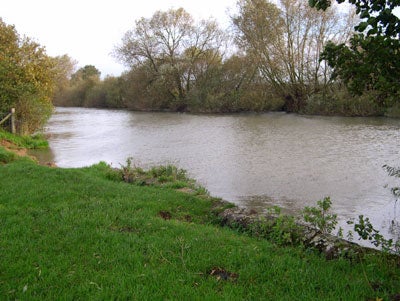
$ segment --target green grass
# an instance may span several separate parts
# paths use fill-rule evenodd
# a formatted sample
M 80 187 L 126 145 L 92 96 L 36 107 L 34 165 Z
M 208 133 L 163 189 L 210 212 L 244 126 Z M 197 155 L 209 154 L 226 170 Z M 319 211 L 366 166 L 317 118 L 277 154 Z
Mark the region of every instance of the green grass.
M 32 136 L 26 136 L 14 135 L 8 132 L 1 129 L 0 130 L 0 140 L 5 140 L 13 144 L 18 147 L 21 147 L 31 149 L 35 149 L 46 148 L 48 147 L 48 143 L 41 134 L 37 134 Z
M 2 147 L 0 145 L 0 164 L 3 164 L 11 162 L 16 160 L 18 157 L 15 153 L 8 151 Z
M 400 292 L 400 270 L 396 263 L 383 256 L 369 256 L 359 261 L 351 261 L 344 259 L 328 261 L 316 252 L 298 247 L 280 247 L 265 240 L 253 238 L 215 224 L 216 217 L 211 213 L 215 201 L 179 192 L 167 187 L 140 186 L 108 179 L 107 170 L 102 164 L 88 168 L 76 169 L 49 168 L 26 161 L 17 160 L 0 167 L 0 299 L 5 300 L 232 300 L 364 300 L 379 297 L 388 300 Z M 162 212 L 168 213 L 171 218 L 164 219 Z M 211 271 L 223 271 L 217 275 Z

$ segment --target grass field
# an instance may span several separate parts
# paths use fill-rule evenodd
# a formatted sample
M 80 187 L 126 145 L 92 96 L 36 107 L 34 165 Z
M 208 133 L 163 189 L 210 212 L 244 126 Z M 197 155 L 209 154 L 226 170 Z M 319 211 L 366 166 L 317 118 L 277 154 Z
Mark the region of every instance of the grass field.
M 0 165 L 0 300 L 231 300 L 381 300 L 400 300 L 400 271 L 399 262 L 384 255 L 368 255 L 358 260 L 339 259 L 329 261 L 315 251 L 300 247 L 282 247 L 265 240 L 255 238 L 218 225 L 218 220 L 213 211 L 215 199 L 177 191 L 172 188 L 135 185 L 112 179 L 109 166 L 98 164 L 88 168 L 70 169 L 52 168 L 38 165 L 32 161 L 11 156 Z M 0 147 L 0 154 L 9 152 Z

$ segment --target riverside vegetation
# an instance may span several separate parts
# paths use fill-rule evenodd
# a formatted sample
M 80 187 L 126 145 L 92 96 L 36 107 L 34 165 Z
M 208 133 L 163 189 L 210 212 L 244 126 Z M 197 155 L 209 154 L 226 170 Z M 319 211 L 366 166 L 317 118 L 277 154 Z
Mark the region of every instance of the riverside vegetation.
M 12 141 L 17 142 L 19 146 L 41 144 L 40 139 L 22 139 L 2 136 L 1 141 L 7 140 L 0 149 L 0 181 L 1 185 L 0 204 L 0 295 L 5 299 L 38 300 L 71 299 L 131 299 L 152 300 L 156 299 L 259 300 L 264 299 L 297 300 L 397 300 L 400 296 L 400 261 L 386 253 L 360 253 L 351 259 L 341 257 L 330 261 L 314 250 L 279 239 L 271 240 L 219 225 L 218 213 L 229 205 L 209 196 L 181 171 L 171 166 L 156 168 L 145 171 L 136 167 L 131 159 L 119 169 L 114 169 L 103 162 L 86 168 L 64 169 L 38 165 L 31 159 L 8 154 Z M 308 214 L 311 222 L 329 229 L 330 222 L 321 224 L 321 216 L 328 212 L 310 210 Z
M 101 81 L 99 70 L 94 66 L 88 65 L 76 71 L 55 96 L 55 103 L 60 106 L 113 107 L 147 111 L 166 111 L 216 113 L 238 112 L 283 111 L 307 114 L 356 116 L 399 116 L 399 79 L 400 62 L 398 55 L 400 48 L 399 38 L 400 34 L 399 19 L 392 11 L 399 5 L 398 1 L 380 2 L 355 0 L 351 2 L 353 9 L 341 10 L 330 1 L 279 0 L 274 2 L 266 0 L 237 0 L 235 9 L 236 13 L 230 16 L 231 22 L 229 30 L 222 30 L 214 19 L 195 21 L 191 15 L 182 8 L 156 12 L 149 18 L 140 18 L 115 47 L 114 56 L 128 68 L 120 77 L 107 77 Z M 321 10 L 313 9 L 309 4 Z
M 51 57 L 46 54 L 45 48 L 27 37 L 20 36 L 14 26 L 6 24 L 0 17 L 0 119 L 8 114 L 12 108 L 16 108 L 16 126 L 19 133 L 27 134 L 33 133 L 44 125 L 52 113 L 53 105 L 118 108 L 147 111 L 167 111 L 211 113 L 283 111 L 310 114 L 356 116 L 400 116 L 399 90 L 400 48 L 400 20 L 393 12 L 400 5 L 399 1 L 387 1 L 357 0 L 351 1 L 353 10 L 341 10 L 328 0 L 315 1 L 293 0 L 238 0 L 228 28 L 222 28 L 214 19 L 196 20 L 182 8 L 157 11 L 149 18 L 140 18 L 115 47 L 113 54 L 118 61 L 126 65 L 127 71 L 117 77 L 109 76 L 101 78 L 99 69 L 92 65 L 87 65 L 76 70 L 77 63 L 67 55 Z M 309 4 L 320 9 L 311 8 Z

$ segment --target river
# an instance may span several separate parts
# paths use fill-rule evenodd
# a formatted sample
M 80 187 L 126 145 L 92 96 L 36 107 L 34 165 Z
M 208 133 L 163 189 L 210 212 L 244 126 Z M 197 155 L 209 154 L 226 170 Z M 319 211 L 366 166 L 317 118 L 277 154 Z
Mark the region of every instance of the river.
M 144 167 L 169 163 L 185 169 L 213 195 L 243 206 L 262 210 L 271 205 L 278 205 L 293 213 L 299 212 L 304 206 L 311 206 L 324 196 L 330 196 L 333 202 L 333 211 L 338 214 L 342 222 L 362 214 L 367 216 L 385 233 L 398 235 L 399 223 L 397 203 L 390 190 L 395 184 L 400 185 L 400 181 L 388 176 L 382 165 L 400 166 L 400 120 L 384 118 L 359 118 L 304 116 L 282 113 L 223 115 L 201 115 L 170 113 L 143 113 L 120 110 L 111 110 L 76 108 L 57 108 L 44 130 L 49 136 L 50 151 L 36 154 L 44 161 L 54 161 L 59 167 L 81 167 L 104 161 L 116 167 L 125 163 L 128 157 L 133 157 L 135 163 Z

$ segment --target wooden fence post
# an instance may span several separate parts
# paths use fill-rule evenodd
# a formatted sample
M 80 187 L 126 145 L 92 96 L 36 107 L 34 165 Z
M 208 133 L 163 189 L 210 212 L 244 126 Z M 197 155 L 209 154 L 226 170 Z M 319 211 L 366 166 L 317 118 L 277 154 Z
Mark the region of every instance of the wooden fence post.
M 15 116 L 15 108 L 12 108 L 11 111 L 11 133 L 14 134 L 16 133 Z

